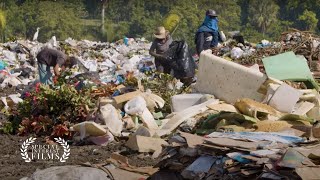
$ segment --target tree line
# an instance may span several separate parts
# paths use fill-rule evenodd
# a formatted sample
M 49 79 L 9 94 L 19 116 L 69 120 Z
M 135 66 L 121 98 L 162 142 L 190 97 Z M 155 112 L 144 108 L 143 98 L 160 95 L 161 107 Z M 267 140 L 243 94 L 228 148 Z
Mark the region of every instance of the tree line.
M 0 36 L 2 42 L 21 38 L 24 39 L 32 39 L 33 35 L 36 31 L 37 27 L 41 27 L 38 40 L 44 42 L 51 38 L 54 34 L 59 40 L 63 40 L 69 37 L 80 40 L 85 39 L 110 42 L 121 39 L 125 36 L 130 37 L 144 37 L 151 40 L 154 29 L 160 25 L 164 25 L 172 33 L 174 38 L 178 40 L 184 39 L 193 47 L 194 36 L 197 29 L 204 19 L 205 11 L 210 8 L 216 10 L 219 16 L 219 29 L 225 32 L 234 31 L 240 31 L 249 42 L 257 42 L 263 39 L 273 40 L 277 40 L 281 33 L 292 28 L 319 33 L 320 4 L 319 0 L 232 0 L 183 0 L 179 1 L 167 0 L 73 0 L 1 0 L 0 5 Z

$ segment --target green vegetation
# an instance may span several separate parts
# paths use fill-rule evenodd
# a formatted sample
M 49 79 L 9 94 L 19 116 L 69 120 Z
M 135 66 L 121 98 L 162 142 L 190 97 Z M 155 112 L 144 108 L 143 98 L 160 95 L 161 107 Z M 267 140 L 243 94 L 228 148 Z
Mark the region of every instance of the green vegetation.
M 1 0 L 0 5 L 0 40 L 5 41 L 18 38 L 28 39 L 32 39 L 37 27 L 41 27 L 38 40 L 44 42 L 51 38 L 54 34 L 59 40 L 63 40 L 69 37 L 76 39 L 84 39 L 106 41 L 114 41 L 125 37 L 145 37 L 152 41 L 152 35 L 156 26 L 163 25 L 167 27 L 173 34 L 174 39 L 184 39 L 189 43 L 191 47 L 194 47 L 194 34 L 204 18 L 205 11 L 210 8 L 216 10 L 219 15 L 220 27 L 224 32 L 240 30 L 248 41 L 258 42 L 262 39 L 277 40 L 280 34 L 290 28 L 312 31 L 319 34 L 320 0 L 259 0 L 185 0 L 181 1 L 163 0 L 155 0 L 151 1 L 139 0 L 54 0 Z

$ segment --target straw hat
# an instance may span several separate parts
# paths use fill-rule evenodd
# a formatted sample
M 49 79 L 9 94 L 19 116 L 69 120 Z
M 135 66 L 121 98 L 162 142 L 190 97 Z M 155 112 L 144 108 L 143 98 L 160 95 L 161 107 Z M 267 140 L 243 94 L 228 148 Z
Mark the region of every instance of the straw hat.
M 159 27 L 158 26 L 154 35 L 155 38 L 160 39 L 165 39 L 167 36 L 169 32 L 166 30 L 164 30 L 166 29 L 162 26 Z

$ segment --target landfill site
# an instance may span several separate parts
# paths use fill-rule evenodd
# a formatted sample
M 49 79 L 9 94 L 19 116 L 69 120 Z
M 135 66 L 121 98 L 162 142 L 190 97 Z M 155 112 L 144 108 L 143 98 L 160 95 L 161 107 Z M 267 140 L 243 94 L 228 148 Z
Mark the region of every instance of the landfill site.
M 242 43 L 227 34 L 225 42 L 215 48 L 202 51 L 199 57 L 194 57 L 197 67 L 192 83 L 184 84 L 169 74 L 159 73 L 155 70 L 154 58 L 148 53 L 152 43 L 143 38 L 131 38 L 110 43 L 84 40 L 79 41 L 69 38 L 63 41 L 57 41 L 55 37 L 46 43 L 27 40 L 18 40 L 0 44 L 1 114 L 0 128 L 1 148 L 0 179 L 21 179 L 26 180 L 57 179 L 156 180 L 204 179 L 209 180 L 255 179 L 264 180 L 320 179 L 320 123 L 320 98 L 319 93 L 320 63 L 320 37 L 308 32 L 292 29 L 281 34 L 278 42 L 263 40 L 258 44 Z M 56 79 L 52 88 L 39 83 L 39 72 L 35 57 L 43 47 L 60 49 L 77 58 L 77 65 L 64 72 Z

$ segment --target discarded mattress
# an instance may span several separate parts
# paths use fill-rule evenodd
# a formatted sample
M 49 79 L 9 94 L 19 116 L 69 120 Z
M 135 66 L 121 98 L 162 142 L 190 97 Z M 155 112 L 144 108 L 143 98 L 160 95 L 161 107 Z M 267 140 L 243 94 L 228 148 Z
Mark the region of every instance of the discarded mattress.
M 263 94 L 259 93 L 258 91 L 263 83 L 267 80 L 267 76 L 262 73 L 233 62 L 224 59 L 216 56 L 212 54 L 210 50 L 201 53 L 200 58 L 199 70 L 198 79 L 196 86 L 197 90 L 201 93 L 205 93 L 214 95 L 215 97 L 224 101 L 228 103 L 234 103 L 237 99 L 242 98 L 249 98 L 261 102 L 263 99 Z

